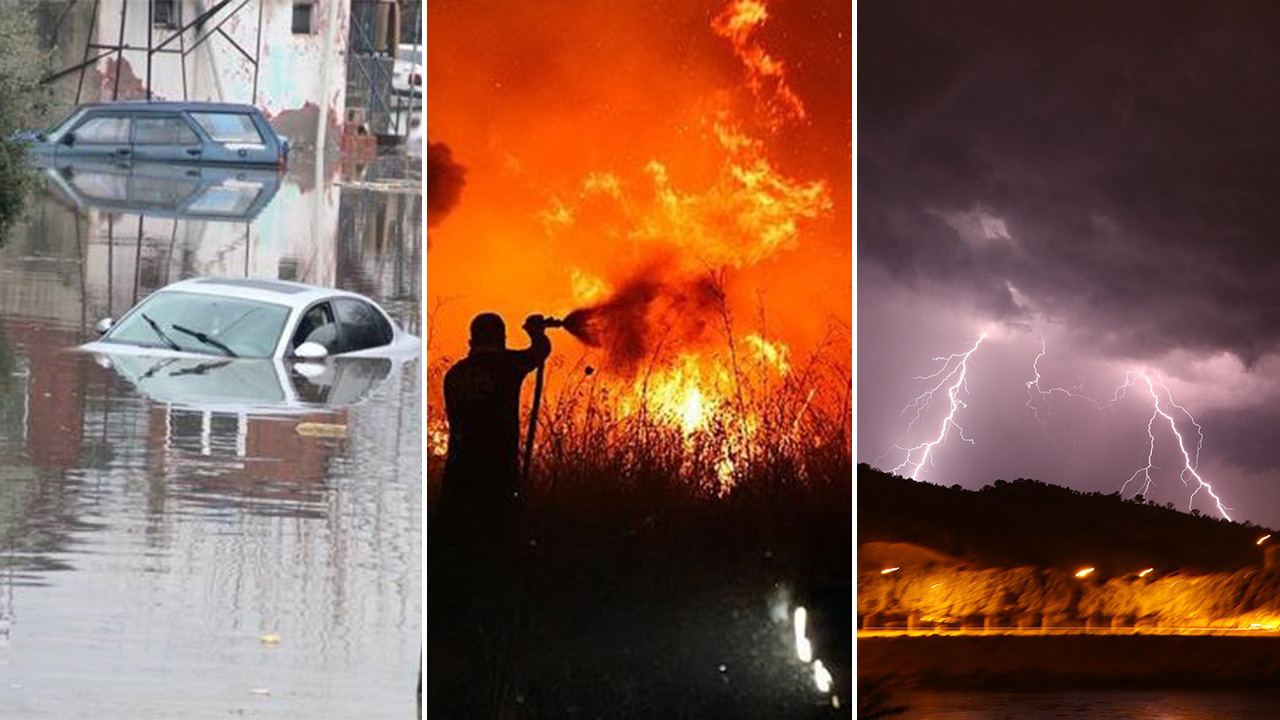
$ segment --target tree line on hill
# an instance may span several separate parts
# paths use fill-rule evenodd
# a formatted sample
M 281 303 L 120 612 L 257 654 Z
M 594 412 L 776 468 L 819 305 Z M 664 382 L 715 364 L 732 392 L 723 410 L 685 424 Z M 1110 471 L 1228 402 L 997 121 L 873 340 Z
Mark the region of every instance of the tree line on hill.
M 1124 574 L 1152 567 L 1166 571 L 1176 568 L 1223 573 L 1262 565 L 1264 549 L 1255 542 L 1272 531 L 1247 522 L 1237 523 L 1196 513 L 1180 513 L 1170 505 L 1159 506 L 1138 496 L 1125 501 L 1118 493 L 1083 492 L 1030 479 L 999 480 L 976 491 L 917 482 L 861 464 L 857 468 L 857 527 L 859 544 L 872 541 L 915 543 L 984 566 L 1005 567 L 1030 566 L 1074 571 L 1092 565 L 1104 575 Z

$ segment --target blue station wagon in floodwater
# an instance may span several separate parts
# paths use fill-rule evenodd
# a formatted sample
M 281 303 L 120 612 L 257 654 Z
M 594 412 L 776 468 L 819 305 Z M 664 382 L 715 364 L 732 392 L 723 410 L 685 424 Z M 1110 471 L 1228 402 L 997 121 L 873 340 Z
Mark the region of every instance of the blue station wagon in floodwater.
M 48 132 L 22 132 L 17 139 L 28 142 L 33 152 L 47 159 L 97 159 L 118 161 L 180 162 L 266 166 L 283 166 L 289 151 L 289 141 L 275 133 L 258 109 L 250 105 L 194 102 L 122 102 L 83 105 Z

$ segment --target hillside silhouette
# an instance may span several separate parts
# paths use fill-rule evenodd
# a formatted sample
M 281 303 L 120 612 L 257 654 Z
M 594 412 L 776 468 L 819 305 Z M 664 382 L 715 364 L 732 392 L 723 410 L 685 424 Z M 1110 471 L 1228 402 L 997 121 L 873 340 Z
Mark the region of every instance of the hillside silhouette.
M 961 562 L 992 567 L 1030 566 L 1074 571 L 1085 566 L 1098 568 L 1099 575 L 1125 574 L 1152 567 L 1162 571 L 1177 569 L 1205 572 L 1229 572 L 1263 565 L 1264 548 L 1256 544 L 1259 538 L 1272 532 L 1265 528 L 1177 510 L 1137 498 L 1125 500 L 1118 494 L 1086 493 L 1030 479 L 999 480 L 977 491 L 910 480 L 861 463 L 857 468 L 857 543 L 912 543 L 956 558 Z

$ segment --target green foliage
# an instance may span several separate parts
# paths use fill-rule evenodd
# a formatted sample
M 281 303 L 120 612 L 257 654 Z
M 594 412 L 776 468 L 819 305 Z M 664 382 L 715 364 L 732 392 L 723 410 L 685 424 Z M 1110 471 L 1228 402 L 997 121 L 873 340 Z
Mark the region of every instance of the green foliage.
M 35 18 L 29 5 L 8 2 L 0 14 L 0 242 L 9 225 L 20 213 L 31 184 L 30 174 L 26 167 L 23 148 L 9 139 L 15 131 L 29 129 L 44 110 L 46 94 L 39 83 L 44 67 L 44 53 L 39 46 Z
M 27 194 L 33 181 L 31 174 L 25 163 L 25 152 L 23 147 L 0 136 L 0 245 L 2 245 L 9 226 L 22 212 Z
M 7 3 L 0 17 L 0 136 L 6 137 L 15 131 L 29 128 L 43 110 L 44 96 L 39 82 L 45 68 L 45 56 L 39 45 L 35 18 L 29 6 L 18 3 Z

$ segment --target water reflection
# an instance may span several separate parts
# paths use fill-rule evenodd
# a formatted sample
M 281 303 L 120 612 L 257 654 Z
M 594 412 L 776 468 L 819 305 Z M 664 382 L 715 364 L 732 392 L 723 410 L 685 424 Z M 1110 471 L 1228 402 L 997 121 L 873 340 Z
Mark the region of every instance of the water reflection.
M 0 660 L 6 716 L 123 716 L 404 717 L 413 713 L 420 631 L 420 374 L 418 361 L 331 361 L 311 367 L 260 361 L 92 356 L 72 349 L 93 337 L 96 319 L 117 315 L 154 290 L 181 278 L 212 275 L 287 279 L 354 290 L 375 298 L 409 332 L 420 334 L 418 267 L 421 238 L 421 202 L 415 168 L 394 157 L 339 171 L 308 166 L 304 157 L 283 177 L 131 166 L 47 168 L 43 187 L 0 252 Z M 280 636 L 279 645 L 258 642 L 264 632 Z
M 64 196 L 64 200 L 82 212 L 90 208 L 111 212 L 125 212 L 165 218 L 249 222 L 273 199 L 282 179 L 276 170 L 138 162 L 123 163 L 85 159 L 55 161 L 43 157 L 38 165 L 50 186 Z

